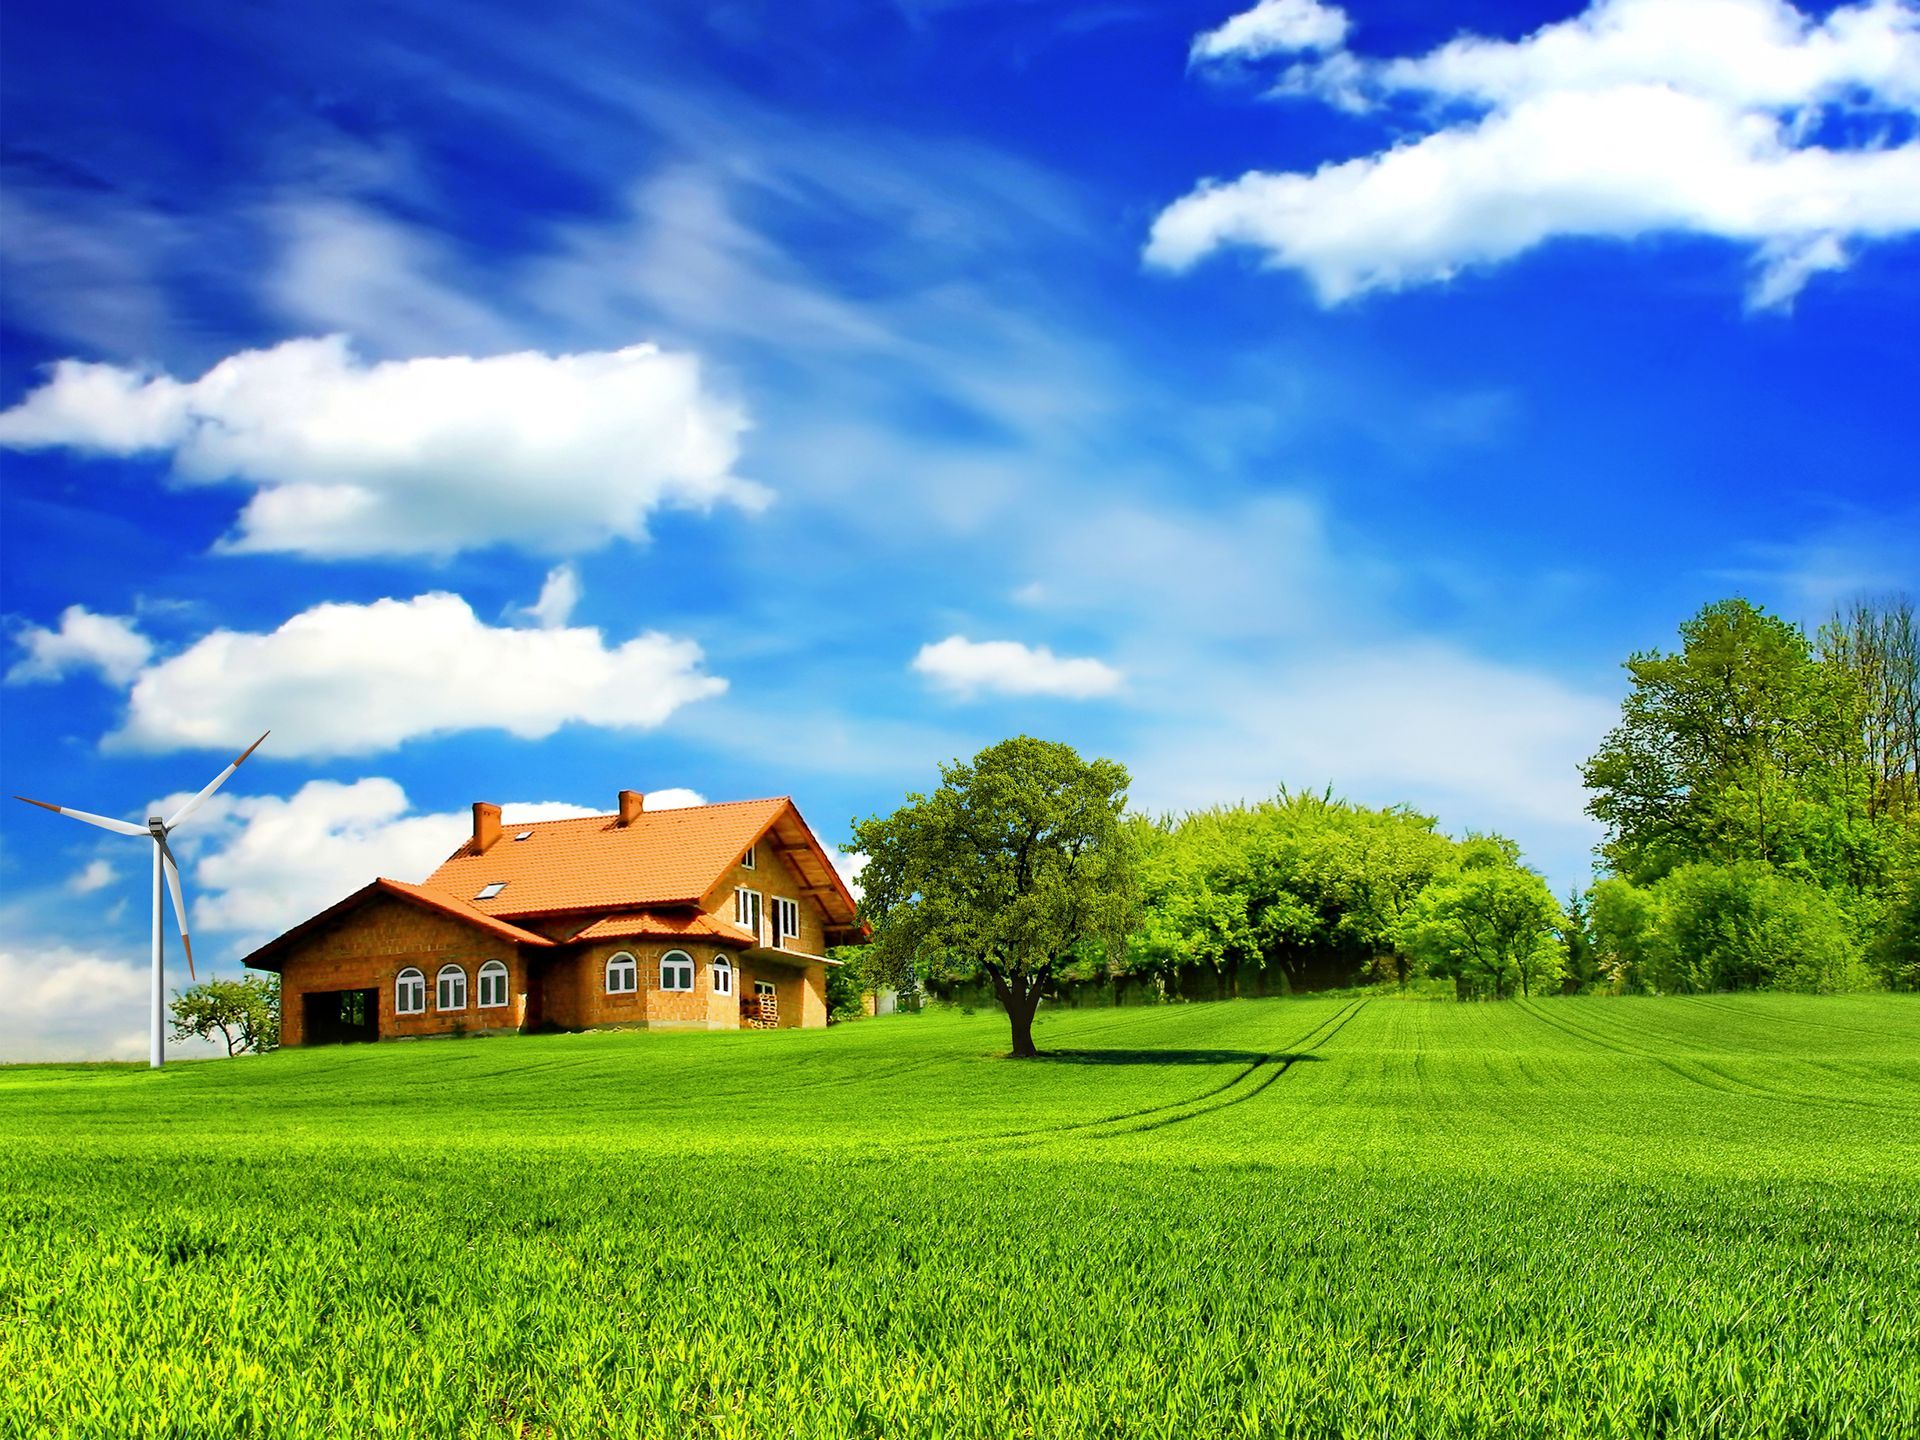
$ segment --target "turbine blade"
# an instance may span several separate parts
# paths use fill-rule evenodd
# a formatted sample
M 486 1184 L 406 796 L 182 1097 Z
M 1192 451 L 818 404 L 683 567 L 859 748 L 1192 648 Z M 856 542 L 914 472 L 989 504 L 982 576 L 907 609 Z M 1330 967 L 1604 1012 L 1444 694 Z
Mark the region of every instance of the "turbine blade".
M 267 738 L 270 731 L 265 733 L 216 776 L 205 788 L 182 805 L 176 813 L 165 821 L 166 828 L 170 830 L 189 816 L 201 806 Z
M 121 820 L 109 818 L 16 795 L 15 798 L 35 806 L 121 834 L 142 836 L 150 834 L 146 827 Z
M 178 867 L 170 849 L 163 840 L 158 840 L 161 852 L 162 863 L 183 948 L 189 968 L 191 978 L 198 979 L 194 967 L 182 890 Z

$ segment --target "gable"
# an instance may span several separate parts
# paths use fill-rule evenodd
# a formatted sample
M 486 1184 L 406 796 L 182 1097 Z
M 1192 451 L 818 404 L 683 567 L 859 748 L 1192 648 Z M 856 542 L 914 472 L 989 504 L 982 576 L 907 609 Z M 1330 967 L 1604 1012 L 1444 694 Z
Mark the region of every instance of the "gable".
M 380 878 L 277 937 L 245 958 L 242 963 L 253 969 L 278 970 L 304 946 L 383 908 L 429 918 L 447 933 L 479 934 L 524 945 L 548 949 L 553 941 L 493 916 L 489 916 L 449 896 L 395 880 Z

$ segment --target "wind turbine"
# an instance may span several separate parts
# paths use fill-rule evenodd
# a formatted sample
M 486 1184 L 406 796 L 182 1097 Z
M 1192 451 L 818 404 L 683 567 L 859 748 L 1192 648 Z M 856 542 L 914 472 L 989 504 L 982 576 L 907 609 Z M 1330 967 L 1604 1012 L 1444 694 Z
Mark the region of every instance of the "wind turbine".
M 162 884 L 164 875 L 190 971 L 194 975 L 190 943 L 178 867 L 166 837 L 204 803 L 268 737 L 265 733 L 170 817 L 149 816 L 145 826 L 18 796 L 21 801 L 119 834 L 148 837 L 153 843 L 150 1067 L 159 1069 L 164 1063 L 164 989 Z

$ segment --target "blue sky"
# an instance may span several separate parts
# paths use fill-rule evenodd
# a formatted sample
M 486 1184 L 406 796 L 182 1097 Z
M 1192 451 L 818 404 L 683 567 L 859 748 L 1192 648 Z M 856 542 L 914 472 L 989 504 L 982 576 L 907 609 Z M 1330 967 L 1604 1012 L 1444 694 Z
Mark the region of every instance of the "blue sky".
M 5 789 L 119 815 L 198 786 L 265 727 L 275 731 L 183 847 L 199 951 L 222 962 L 376 874 L 424 870 L 459 837 L 470 800 L 607 809 L 621 786 L 729 798 L 789 792 L 828 842 L 987 742 L 1025 730 L 1125 760 L 1149 810 L 1262 797 L 1283 783 L 1429 807 L 1449 830 L 1503 830 L 1562 888 L 1586 879 L 1593 840 L 1574 769 L 1610 723 L 1628 651 L 1664 644 L 1701 603 L 1736 591 L 1809 623 L 1840 597 L 1916 584 L 1920 278 L 1920 14 L 1909 0 L 1796 10 L 1776 0 L 1609 0 L 1599 6 L 1270 1 L 1257 5 L 467 5 L 129 7 L 115 14 L 16 9 L 7 23 L 0 384 Z M 0 950 L 18 1006 L 0 1054 L 138 1053 L 147 897 L 139 847 L 16 805 L 0 815 Z

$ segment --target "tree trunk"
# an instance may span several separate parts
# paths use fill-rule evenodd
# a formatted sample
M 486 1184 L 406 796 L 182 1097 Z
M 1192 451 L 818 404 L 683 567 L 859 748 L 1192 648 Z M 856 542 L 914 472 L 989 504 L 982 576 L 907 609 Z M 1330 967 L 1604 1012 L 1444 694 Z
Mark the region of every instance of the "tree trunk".
M 1032 1024 L 1040 994 L 1041 982 L 1037 977 L 1019 976 L 1004 979 L 997 975 L 991 975 L 994 988 L 1010 1022 L 1013 1058 L 1034 1058 L 1038 1053 L 1032 1038 Z

